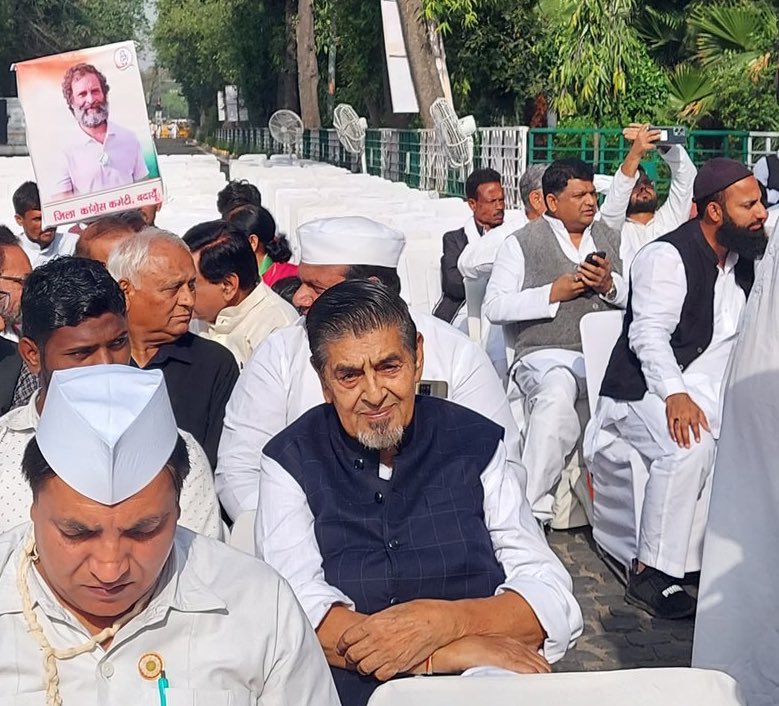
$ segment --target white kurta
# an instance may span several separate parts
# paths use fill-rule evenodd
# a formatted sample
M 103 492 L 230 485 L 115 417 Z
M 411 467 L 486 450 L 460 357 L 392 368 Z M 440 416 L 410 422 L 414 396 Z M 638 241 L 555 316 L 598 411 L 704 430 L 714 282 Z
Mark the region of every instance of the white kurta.
M 547 634 L 543 648 L 544 655 L 551 662 L 559 660 L 582 631 L 582 615 L 573 593 L 570 576 L 548 546 L 538 525 L 533 518 L 516 474 L 507 469 L 505 448 L 502 442 L 481 475 L 484 498 L 484 522 L 489 532 L 496 558 L 503 568 L 506 579 L 496 590 L 496 595 L 509 590 L 522 595 L 527 600 Z M 271 458 L 262 456 L 260 480 L 260 504 L 255 527 L 255 543 L 259 556 L 276 568 L 290 583 L 313 625 L 317 627 L 332 605 L 339 603 L 354 608 L 353 600 L 326 582 L 314 529 L 314 518 L 303 490 L 287 471 Z
M 215 477 L 217 493 L 224 508 L 233 519 L 243 512 L 257 510 L 261 450 L 269 440 L 308 410 L 325 402 L 319 379 L 310 362 L 311 355 L 304 320 L 275 332 L 258 347 L 239 377 L 227 406 Z M 445 381 L 448 385 L 448 399 L 481 414 L 504 427 L 509 459 L 524 485 L 524 472 L 519 461 L 519 437 L 502 385 L 485 353 L 478 346 L 448 324 L 428 314 L 410 312 L 424 340 L 424 360 L 423 381 Z
M 34 436 L 39 420 L 39 416 L 35 405 L 37 398 L 37 392 L 26 405 L 12 410 L 0 417 L 0 533 L 5 532 L 29 520 L 32 495 L 29 485 L 22 474 L 21 465 L 23 455 L 27 445 Z M 190 472 L 183 485 L 180 500 L 181 516 L 178 524 L 205 535 L 220 539 L 223 535 L 223 527 L 215 491 L 212 471 L 204 452 L 195 439 L 187 432 L 178 430 L 186 444 L 190 463 Z
M 158 682 L 143 679 L 138 668 L 140 658 L 151 651 L 161 657 L 170 687 L 166 690 L 167 706 L 339 706 L 339 701 L 318 640 L 288 585 L 269 567 L 258 560 L 221 543 L 178 528 L 174 547 L 147 609 L 120 629 L 106 651 L 101 647 L 72 659 L 58 661 L 61 693 L 65 706 L 159 706 Z M 25 525 L 0 537 L 0 706 L 45 706 L 43 662 L 39 645 L 26 629 L 16 584 L 21 546 L 31 527 Z M 27 574 L 36 614 L 51 645 L 62 648 L 83 644 L 90 636 L 84 627 L 63 607 L 33 567 Z
M 628 218 L 626 214 L 632 191 L 639 177 L 638 173 L 633 177 L 629 177 L 618 169 L 600 211 L 600 217 L 603 223 L 621 232 L 621 244 L 620 253 L 623 264 L 623 273 L 627 273 L 637 252 L 645 245 L 674 230 L 689 220 L 692 203 L 693 186 L 697 170 L 685 149 L 678 145 L 674 145 L 666 153 L 658 152 L 671 169 L 671 184 L 668 196 L 664 203 L 655 213 L 653 218 L 646 225 Z
M 687 291 L 685 269 L 678 251 L 672 244 L 660 242 L 647 245 L 636 257 L 631 271 L 633 320 L 628 333 L 630 346 L 640 361 L 648 391 L 641 400 L 630 402 L 602 397 L 585 435 L 584 452 L 598 484 L 609 484 L 609 479 L 598 457 L 617 437 L 637 450 L 647 464 L 649 473 L 641 515 L 638 548 L 638 560 L 678 578 L 700 567 L 703 523 L 696 523 L 696 514 L 705 516 L 705 509 L 697 506 L 708 498 L 707 482 L 714 456 L 714 442 L 720 430 L 720 391 L 729 355 L 735 342 L 745 301 L 745 294 L 736 281 L 734 268 L 739 256 L 729 253 L 724 268 L 719 268 L 714 290 L 714 316 L 712 341 L 684 371 L 680 370 L 670 343 L 671 337 L 678 325 Z M 712 435 L 701 429 L 701 444 L 693 442 L 690 449 L 680 449 L 668 433 L 664 402 L 669 395 L 686 392 L 706 415 Z M 632 514 L 632 508 L 624 507 L 622 511 Z
M 750 706 L 769 706 L 779 702 L 779 679 L 776 662 L 779 651 L 779 618 L 775 609 L 779 571 L 775 550 L 779 542 L 779 475 L 776 468 L 779 455 L 779 435 L 776 428 L 779 417 L 779 241 L 775 231 L 760 267 L 743 317 L 742 330 L 733 352 L 725 386 L 722 428 L 714 474 L 709 519 L 705 540 L 693 652 L 693 666 L 720 669 L 738 679 Z
M 51 244 L 46 249 L 41 249 L 39 245 L 31 241 L 22 233 L 18 238 L 18 242 L 27 256 L 33 269 L 34 269 L 58 257 L 73 255 L 74 251 L 79 239 L 78 235 L 68 232 L 57 232 Z
M 255 348 L 273 332 L 296 321 L 300 317 L 295 309 L 262 281 L 257 286 L 245 300 L 236 306 L 224 308 L 218 315 L 216 321 L 199 334 L 223 345 L 233 353 L 240 368 L 244 366 Z
M 559 481 L 568 455 L 572 452 L 581 433 L 581 426 L 574 406 L 578 397 L 584 395 L 585 383 L 584 359 L 581 352 L 555 348 L 531 352 L 515 362 L 512 375 L 525 399 L 526 414 L 524 435 L 525 441 L 522 459 L 528 474 L 528 495 L 534 515 L 542 521 L 551 520 L 555 486 Z M 550 303 L 551 283 L 539 287 L 523 289 L 525 274 L 524 254 L 517 237 L 509 237 L 500 247 L 487 288 L 483 307 L 486 317 L 495 325 L 523 321 L 554 319 L 560 307 L 560 302 Z M 585 229 L 577 249 L 559 218 L 543 217 L 551 227 L 557 242 L 571 265 L 571 272 L 591 253 L 597 250 L 590 228 Z M 627 301 L 628 289 L 622 277 L 615 271 L 613 278 L 617 291 L 613 305 L 624 307 Z

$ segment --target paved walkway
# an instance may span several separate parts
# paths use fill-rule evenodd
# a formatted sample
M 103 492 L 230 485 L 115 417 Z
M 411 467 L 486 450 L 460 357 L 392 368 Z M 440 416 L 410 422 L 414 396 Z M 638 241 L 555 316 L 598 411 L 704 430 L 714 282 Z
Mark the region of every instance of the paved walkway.
M 584 617 L 584 633 L 575 647 L 555 667 L 555 671 L 594 671 L 644 667 L 690 666 L 693 626 L 693 620 L 667 621 L 653 618 L 644 612 L 627 604 L 624 600 L 624 587 L 596 554 L 590 528 L 578 530 L 553 532 L 547 536 L 550 544 L 573 577 L 574 592 L 581 606 Z

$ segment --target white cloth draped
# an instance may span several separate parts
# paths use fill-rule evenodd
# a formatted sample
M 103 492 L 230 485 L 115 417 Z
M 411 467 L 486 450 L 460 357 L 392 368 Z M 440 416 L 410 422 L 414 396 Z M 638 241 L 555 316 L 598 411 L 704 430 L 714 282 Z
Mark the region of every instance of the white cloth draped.
M 709 518 L 705 541 L 693 656 L 693 666 L 722 669 L 742 683 L 749 706 L 767 706 L 779 702 L 779 671 L 776 664 L 779 651 L 779 617 L 774 609 L 779 581 L 779 563 L 776 559 L 776 547 L 779 542 L 779 474 L 777 468 L 779 441 L 776 426 L 779 413 L 779 244 L 775 231 L 766 254 L 757 270 L 757 278 L 745 310 L 741 332 L 733 353 L 726 378 L 722 425 L 714 474 Z

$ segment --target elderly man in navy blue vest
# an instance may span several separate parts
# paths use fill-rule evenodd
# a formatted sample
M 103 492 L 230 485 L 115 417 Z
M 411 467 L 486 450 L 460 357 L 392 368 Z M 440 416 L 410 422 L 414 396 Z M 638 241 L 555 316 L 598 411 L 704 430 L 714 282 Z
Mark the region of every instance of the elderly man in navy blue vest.
M 401 674 L 459 673 L 470 667 L 492 665 L 520 672 L 546 672 L 582 631 L 582 614 L 571 592 L 571 579 L 547 545 L 523 495 L 520 480 L 507 466 L 502 427 L 480 415 L 446 400 L 414 394 L 423 369 L 423 342 L 403 301 L 381 284 L 353 279 L 328 289 L 310 308 L 306 322 L 314 366 L 319 375 L 327 403 L 311 409 L 265 445 L 261 464 L 259 502 L 255 536 L 258 553 L 287 578 L 317 631 L 344 706 L 363 706 L 378 683 Z
M 623 328 L 608 365 L 592 429 L 587 431 L 586 454 L 593 457 L 596 481 L 608 484 L 608 477 L 597 478 L 599 445 L 607 438 L 620 437 L 638 451 L 649 469 L 640 518 L 637 557 L 630 569 L 626 600 L 663 619 L 693 616 L 697 604 L 682 586 L 685 573 L 700 570 L 702 538 L 710 481 L 720 422 L 720 391 L 729 355 L 738 333 L 742 311 L 754 279 L 754 260 L 762 255 L 767 244 L 764 225 L 767 216 L 756 180 L 744 165 L 729 159 L 715 158 L 702 165 L 693 188 L 699 216 L 641 250 L 632 264 L 630 298 Z

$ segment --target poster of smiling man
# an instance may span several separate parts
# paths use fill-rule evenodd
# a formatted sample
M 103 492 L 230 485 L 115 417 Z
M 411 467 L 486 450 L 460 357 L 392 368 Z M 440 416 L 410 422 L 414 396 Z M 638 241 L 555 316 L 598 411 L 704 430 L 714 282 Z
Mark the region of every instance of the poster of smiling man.
M 18 92 L 27 127 L 27 141 L 41 197 L 44 226 L 51 226 L 88 220 L 104 214 L 163 202 L 163 192 L 154 144 L 151 134 L 134 43 L 130 41 L 44 57 L 15 64 Z

